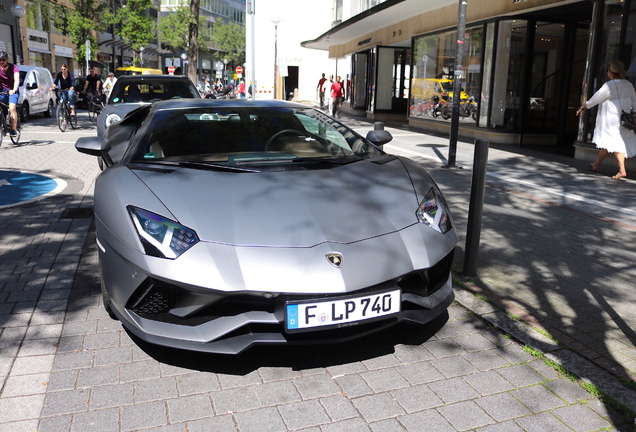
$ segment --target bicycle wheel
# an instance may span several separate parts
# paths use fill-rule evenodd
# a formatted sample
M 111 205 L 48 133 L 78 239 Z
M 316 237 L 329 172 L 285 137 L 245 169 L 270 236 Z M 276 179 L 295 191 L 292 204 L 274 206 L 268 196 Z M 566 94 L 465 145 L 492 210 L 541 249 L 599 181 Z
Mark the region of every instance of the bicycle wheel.
M 77 129 L 77 111 L 75 115 L 73 117 L 67 107 L 67 116 L 70 124 L 73 129 Z
M 16 136 L 10 135 L 10 138 L 14 145 L 15 145 L 19 144 L 20 140 L 21 132 L 21 124 L 20 120 L 19 115 L 18 115 L 16 127 Z
M 0 146 L 2 145 L 4 134 L 5 136 L 5 131 L 4 126 L 5 122 L 5 118 L 4 114 L 0 111 Z
M 96 120 L 96 109 L 95 105 L 91 100 L 88 105 L 88 116 L 90 121 L 92 121 Z
M 67 127 L 67 122 L 65 106 L 64 105 L 62 101 L 59 105 L 58 103 L 57 111 L 56 115 L 59 129 L 63 132 L 65 132 Z

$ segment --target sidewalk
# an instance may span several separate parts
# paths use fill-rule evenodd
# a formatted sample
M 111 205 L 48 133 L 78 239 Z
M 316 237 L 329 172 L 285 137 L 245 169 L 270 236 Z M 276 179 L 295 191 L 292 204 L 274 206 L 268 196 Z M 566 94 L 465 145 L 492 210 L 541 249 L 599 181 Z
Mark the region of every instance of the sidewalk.
M 615 181 L 587 171 L 583 162 L 515 148 L 491 149 L 477 278 L 461 276 L 472 159 L 472 144 L 459 143 L 457 161 L 464 169 L 443 169 L 441 160 L 448 154 L 448 139 L 387 126 L 395 138 L 384 150 L 420 161 L 438 182 L 449 203 L 460 238 L 455 260 L 457 302 L 451 307 L 449 320 L 431 324 L 422 335 L 410 328 L 365 339 L 354 344 L 300 349 L 259 349 L 231 358 L 160 349 L 135 341 L 101 307 L 94 235 L 89 211 L 92 206 L 92 184 L 99 171 L 94 158 L 76 152 L 73 145 L 77 137 L 94 135 L 94 125 L 80 120 L 80 131 L 55 132 L 52 120 L 31 118 L 22 135 L 30 144 L 18 148 L 5 142 L 0 149 L 0 169 L 19 169 L 63 178 L 67 187 L 56 196 L 0 211 L 0 431 L 107 431 L 111 430 L 196 431 L 300 430 L 305 431 L 435 431 L 610 430 L 633 431 L 634 419 L 625 416 L 611 400 L 601 400 L 521 348 L 519 343 L 528 345 L 635 412 L 636 391 L 619 381 L 636 379 L 635 295 L 636 257 L 636 181 Z M 364 133 L 372 128 L 368 122 L 350 118 L 344 121 Z

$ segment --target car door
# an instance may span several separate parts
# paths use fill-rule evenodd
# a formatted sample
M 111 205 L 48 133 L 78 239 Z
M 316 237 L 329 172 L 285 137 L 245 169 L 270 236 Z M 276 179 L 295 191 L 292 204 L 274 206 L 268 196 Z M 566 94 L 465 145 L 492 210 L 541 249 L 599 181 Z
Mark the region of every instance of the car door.
M 38 82 L 36 73 L 35 69 L 28 72 L 25 82 L 25 100 L 28 104 L 30 113 L 37 112 L 39 108 L 38 103 L 38 99 L 37 95 L 38 91 Z
M 41 112 L 45 110 L 47 101 L 46 99 L 47 89 L 45 89 L 45 81 L 42 76 L 42 71 L 36 69 L 35 71 L 34 69 L 37 88 L 34 88 L 34 93 L 35 100 L 34 104 L 38 107 L 33 109 L 34 111 Z

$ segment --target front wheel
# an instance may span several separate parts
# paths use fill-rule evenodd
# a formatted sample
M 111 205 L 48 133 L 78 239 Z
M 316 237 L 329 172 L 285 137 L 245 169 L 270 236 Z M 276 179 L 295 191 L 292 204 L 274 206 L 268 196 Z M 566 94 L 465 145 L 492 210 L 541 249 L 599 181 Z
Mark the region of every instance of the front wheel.
M 69 113 L 71 112 L 67 109 L 69 121 L 71 126 L 73 129 L 77 129 L 77 111 L 74 116 Z
M 49 117 L 48 118 L 52 117 L 54 109 L 54 104 L 53 100 L 49 100 L 47 110 L 43 113 L 45 117 Z
M 20 108 L 19 113 L 20 119 L 22 122 L 26 122 L 28 120 L 29 114 L 29 107 L 27 102 L 25 101 Z
M 60 103 L 57 108 L 57 112 L 56 116 L 59 129 L 63 132 L 65 132 L 67 128 L 67 124 L 66 111 L 64 106 L 63 103 Z
M 14 145 L 15 145 L 19 144 L 20 140 L 21 132 L 21 123 L 19 118 L 18 117 L 15 133 L 16 131 L 15 135 L 10 135 L 10 138 Z
M 88 111 L 88 116 L 90 121 L 95 121 L 96 119 L 96 108 L 94 103 L 93 102 L 89 102 Z

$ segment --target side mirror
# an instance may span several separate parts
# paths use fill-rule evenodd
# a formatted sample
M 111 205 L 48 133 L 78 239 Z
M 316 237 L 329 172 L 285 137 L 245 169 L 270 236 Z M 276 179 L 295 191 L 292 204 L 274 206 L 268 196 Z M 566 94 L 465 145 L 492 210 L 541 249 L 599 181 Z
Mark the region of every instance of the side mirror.
M 111 149 L 109 142 L 101 137 L 81 137 L 76 142 L 75 147 L 79 152 L 87 154 L 93 156 L 101 156 L 109 167 L 114 164 L 109 154 L 108 153 Z
M 371 142 L 375 145 L 381 148 L 385 144 L 392 141 L 393 137 L 389 132 L 384 130 L 384 124 L 381 122 L 375 122 L 374 125 L 374 130 L 368 132 L 366 138 L 367 140 Z

